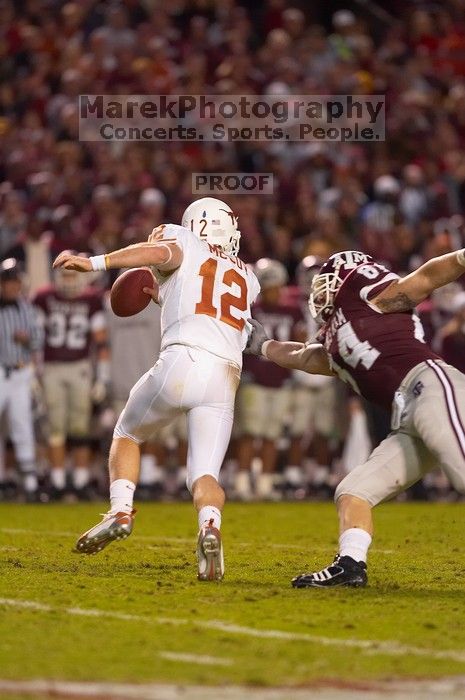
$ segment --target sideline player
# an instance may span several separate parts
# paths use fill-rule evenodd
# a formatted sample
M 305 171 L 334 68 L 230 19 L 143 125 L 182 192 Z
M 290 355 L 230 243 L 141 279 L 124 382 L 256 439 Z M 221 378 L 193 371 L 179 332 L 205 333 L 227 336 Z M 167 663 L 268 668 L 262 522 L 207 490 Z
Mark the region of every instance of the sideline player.
M 460 277 L 465 271 L 465 249 L 432 259 L 402 279 L 363 253 L 356 251 L 345 251 L 331 256 L 313 280 L 309 304 L 312 315 L 322 325 L 318 344 L 284 343 L 268 339 L 263 328 L 255 321 L 249 351 L 260 354 L 284 367 L 297 368 L 312 373 L 327 375 L 335 374 L 370 401 L 391 409 L 391 433 L 372 453 L 366 462 L 353 469 L 338 485 L 335 496 L 340 522 L 339 552 L 333 563 L 320 571 L 297 576 L 292 582 L 294 587 L 364 586 L 367 581 L 366 566 L 367 552 L 372 540 L 372 507 L 398 494 L 439 464 L 458 491 L 465 493 L 465 376 L 442 360 L 424 343 L 422 326 L 412 309 L 436 289 Z
M 262 465 L 262 472 L 256 476 L 255 488 L 257 499 L 276 500 L 281 496 L 276 489 L 276 467 L 278 455 L 278 441 L 282 437 L 290 403 L 290 371 L 276 366 L 262 358 L 250 356 L 244 359 L 244 378 L 248 378 L 239 389 L 237 402 L 240 433 L 238 448 L 239 471 L 236 476 L 236 490 L 238 497 L 249 501 L 251 497 L 251 463 L 256 451 L 256 441 L 260 440 L 260 454 Z M 260 297 L 254 306 L 254 316 L 270 333 L 284 340 L 296 337 L 296 326 L 302 319 L 299 308 L 283 302 L 283 292 L 288 279 L 287 269 L 279 261 L 266 258 L 259 259 L 254 267 L 261 289 Z
M 235 215 L 228 205 L 214 198 L 204 198 L 192 203 L 183 214 L 181 226 L 170 224 L 159 226 L 149 237 L 148 242 L 136 244 L 108 254 L 87 259 L 64 252 L 57 257 L 54 266 L 83 271 L 128 267 L 151 266 L 158 280 L 162 331 L 161 353 L 158 361 L 134 386 L 115 428 L 109 459 L 111 508 L 100 523 L 81 536 L 77 543 L 77 551 L 89 554 L 98 552 L 113 540 L 125 538 L 131 533 L 134 515 L 133 496 L 140 469 L 140 444 L 182 413 L 187 414 L 188 434 L 187 484 L 198 512 L 199 532 L 197 552 L 198 560 L 198 578 L 202 580 L 221 579 L 224 572 L 223 553 L 220 532 L 221 516 L 225 495 L 218 482 L 219 472 L 231 434 L 235 395 L 240 377 L 243 350 L 247 340 L 246 320 L 250 315 L 250 307 L 259 292 L 259 285 L 255 276 L 237 256 L 240 236 Z
M 104 400 L 110 378 L 109 352 L 102 292 L 87 286 L 87 280 L 77 272 L 60 268 L 54 272 L 54 284 L 38 291 L 34 303 L 44 331 L 43 370 L 43 386 L 49 426 L 48 442 L 50 465 L 51 496 L 56 499 L 62 499 L 66 489 L 66 445 L 70 446 L 74 459 L 72 481 L 76 496 L 87 499 L 90 478 L 90 441 L 92 410 L 92 403 L 100 403 Z M 96 360 L 94 373 L 94 355 Z

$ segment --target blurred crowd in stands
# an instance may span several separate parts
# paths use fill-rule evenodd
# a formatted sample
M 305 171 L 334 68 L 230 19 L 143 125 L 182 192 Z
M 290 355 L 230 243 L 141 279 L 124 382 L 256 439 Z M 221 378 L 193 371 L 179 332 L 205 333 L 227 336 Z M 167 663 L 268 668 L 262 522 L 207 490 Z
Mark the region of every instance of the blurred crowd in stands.
M 363 249 L 402 275 L 433 256 L 465 246 L 465 1 L 459 0 L 372 3 L 283 0 L 171 0 L 77 1 L 47 0 L 0 0 L 0 258 L 21 271 L 22 291 L 34 306 L 42 341 L 37 349 L 39 368 L 33 414 L 40 482 L 28 481 L 31 498 L 63 497 L 71 488 L 78 497 L 93 497 L 104 484 L 106 449 L 114 420 L 133 383 L 155 360 L 159 341 L 157 307 L 153 304 L 136 318 L 116 319 L 109 310 L 105 295 L 115 276 L 107 274 L 92 279 L 92 292 L 52 275 L 51 260 L 64 248 L 98 254 L 144 239 L 162 221 L 178 222 L 191 197 L 191 172 L 273 172 L 275 185 L 274 195 L 237 195 L 228 199 L 240 219 L 241 257 L 261 272 L 264 291 L 256 312 L 278 338 L 304 338 L 309 332 L 305 298 L 313 267 L 337 250 Z M 224 472 L 231 492 L 241 498 L 328 497 L 341 473 L 353 466 L 386 431 L 386 417 L 329 379 L 301 377 L 246 359 L 233 439 Z M 384 94 L 386 98 L 386 141 L 374 144 L 313 142 L 303 143 L 88 143 L 78 141 L 78 94 L 212 94 Z M 439 291 L 419 309 L 427 338 L 445 359 L 465 371 L 465 295 L 457 283 Z M 180 497 L 184 494 L 185 431 L 181 422 L 144 450 L 140 495 Z M 6 408 L 1 422 L 4 448 L 0 464 L 0 490 L 4 497 L 14 496 L 18 489 L 10 483 L 19 459 Z M 448 496 L 448 485 L 436 475 L 421 487 L 429 494 Z M 81 407 L 68 405 L 75 393 L 67 379 L 72 365 L 80 388 Z M 1 289 L 16 277 L 7 263 Z M 70 325 L 70 299 L 79 306 Z

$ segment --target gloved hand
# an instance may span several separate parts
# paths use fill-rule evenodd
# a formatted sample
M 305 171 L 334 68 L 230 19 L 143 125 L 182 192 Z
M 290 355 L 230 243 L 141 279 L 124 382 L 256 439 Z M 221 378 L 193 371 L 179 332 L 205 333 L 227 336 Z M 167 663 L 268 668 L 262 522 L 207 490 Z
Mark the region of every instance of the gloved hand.
M 248 319 L 249 335 L 246 347 L 244 351 L 247 354 L 258 355 L 259 357 L 262 353 L 262 347 L 265 342 L 270 339 L 267 334 L 263 326 L 256 319 Z

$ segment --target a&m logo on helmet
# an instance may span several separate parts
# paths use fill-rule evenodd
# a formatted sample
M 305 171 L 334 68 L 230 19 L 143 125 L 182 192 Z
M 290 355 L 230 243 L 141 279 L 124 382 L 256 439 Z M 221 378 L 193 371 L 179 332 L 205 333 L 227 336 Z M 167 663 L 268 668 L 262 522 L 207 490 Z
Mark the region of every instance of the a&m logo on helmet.
M 309 300 L 309 308 L 312 315 L 315 320 L 320 323 L 326 322 L 331 315 L 334 309 L 334 301 L 339 290 L 344 281 L 351 273 L 355 269 L 364 263 L 373 262 L 373 258 L 365 253 L 358 251 L 345 251 L 332 255 L 323 265 L 317 275 L 313 278 Z

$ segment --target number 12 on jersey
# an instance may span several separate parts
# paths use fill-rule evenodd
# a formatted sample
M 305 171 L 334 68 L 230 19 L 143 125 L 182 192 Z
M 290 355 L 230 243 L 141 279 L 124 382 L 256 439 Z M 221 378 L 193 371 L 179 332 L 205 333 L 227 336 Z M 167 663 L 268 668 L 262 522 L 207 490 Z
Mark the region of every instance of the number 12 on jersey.
M 201 298 L 195 307 L 195 314 L 204 314 L 218 319 L 218 309 L 215 305 L 214 298 L 215 286 L 220 283 L 230 288 L 235 284 L 239 287 L 239 295 L 235 295 L 230 292 L 225 292 L 221 294 L 219 298 L 220 306 L 219 320 L 231 326 L 240 331 L 244 328 L 245 322 L 244 318 L 236 318 L 231 313 L 232 308 L 242 311 L 247 311 L 247 282 L 233 267 L 224 272 L 221 282 L 216 279 L 218 265 L 218 261 L 213 258 L 208 258 L 201 266 L 198 274 L 202 279 Z

